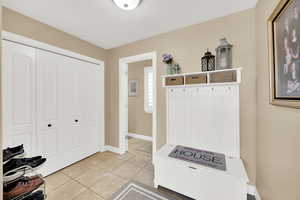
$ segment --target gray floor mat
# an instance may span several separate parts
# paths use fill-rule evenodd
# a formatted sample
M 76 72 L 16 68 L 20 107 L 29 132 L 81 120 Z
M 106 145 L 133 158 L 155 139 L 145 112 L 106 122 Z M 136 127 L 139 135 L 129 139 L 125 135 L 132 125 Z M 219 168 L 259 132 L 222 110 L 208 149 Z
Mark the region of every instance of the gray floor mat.
M 223 154 L 196 149 L 191 148 L 182 146 L 176 146 L 173 151 L 169 154 L 169 157 L 171 157 L 189 162 L 195 163 L 201 165 L 202 165 L 220 170 L 225 171 L 226 171 L 226 158 L 224 154 Z

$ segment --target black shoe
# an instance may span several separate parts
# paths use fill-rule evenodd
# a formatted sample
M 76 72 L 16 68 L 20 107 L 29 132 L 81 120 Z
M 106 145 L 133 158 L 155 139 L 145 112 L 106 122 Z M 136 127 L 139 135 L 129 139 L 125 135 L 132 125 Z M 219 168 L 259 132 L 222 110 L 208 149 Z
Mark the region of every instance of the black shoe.
M 42 159 L 41 155 L 37 157 L 31 158 L 16 159 L 12 159 L 3 165 L 3 172 L 4 176 L 3 177 L 3 181 L 6 183 L 8 183 L 15 180 L 20 178 L 25 175 L 29 170 L 30 172 L 30 168 L 27 167 L 28 164 L 22 165 L 21 166 L 16 164 L 16 160 L 27 161 L 27 162 L 32 161 L 30 162 L 36 161 Z M 32 169 L 34 167 L 30 165 Z M 21 162 L 19 161 L 18 161 L 19 163 Z
M 5 174 L 10 171 L 20 169 L 20 170 L 24 168 L 25 170 L 26 166 L 29 166 L 34 169 L 38 167 L 44 163 L 45 163 L 46 159 L 41 157 L 42 156 L 36 156 L 38 157 L 28 158 L 16 159 L 12 159 L 3 165 L 3 173 Z
M 17 146 L 12 148 L 7 148 L 3 150 L 3 162 L 5 162 L 9 160 L 18 156 L 23 156 L 25 152 L 24 153 L 24 149 L 23 145 L 19 145 L 21 146 Z
M 32 193 L 26 197 L 21 199 L 24 200 L 44 200 L 45 198 L 43 191 L 39 190 L 41 191 L 39 191 Z

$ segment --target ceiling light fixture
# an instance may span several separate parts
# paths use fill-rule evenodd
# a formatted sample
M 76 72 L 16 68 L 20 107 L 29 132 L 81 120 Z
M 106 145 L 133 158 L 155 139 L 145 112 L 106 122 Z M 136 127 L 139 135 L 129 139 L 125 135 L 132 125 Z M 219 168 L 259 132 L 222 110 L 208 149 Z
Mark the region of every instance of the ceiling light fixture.
M 132 10 L 138 7 L 142 0 L 113 0 L 114 3 L 120 8 L 124 10 Z

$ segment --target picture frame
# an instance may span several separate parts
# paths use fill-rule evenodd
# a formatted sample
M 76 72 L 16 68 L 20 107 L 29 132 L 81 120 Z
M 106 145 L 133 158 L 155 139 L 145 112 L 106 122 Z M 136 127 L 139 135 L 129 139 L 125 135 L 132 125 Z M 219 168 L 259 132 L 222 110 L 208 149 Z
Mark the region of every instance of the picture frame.
M 271 15 L 268 20 L 269 63 L 270 79 L 270 104 L 275 105 L 300 109 L 300 0 L 281 0 Z
M 129 80 L 129 85 L 128 90 L 129 88 L 128 93 L 129 97 L 133 97 L 138 96 L 139 86 L 139 81 L 137 80 Z

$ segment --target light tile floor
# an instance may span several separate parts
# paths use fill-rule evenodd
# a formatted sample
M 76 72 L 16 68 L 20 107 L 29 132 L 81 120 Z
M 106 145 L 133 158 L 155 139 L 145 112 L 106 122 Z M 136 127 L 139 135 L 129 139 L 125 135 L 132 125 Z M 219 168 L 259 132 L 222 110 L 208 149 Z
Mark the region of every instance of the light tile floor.
M 152 157 L 149 147 L 152 144 L 149 142 L 132 138 L 129 141 L 129 152 L 123 155 L 119 155 L 111 152 L 98 153 L 86 159 L 72 165 L 50 176 L 46 177 L 46 189 L 48 200 L 100 200 L 109 199 L 118 189 L 129 181 L 134 180 L 153 187 L 154 172 L 154 168 L 152 164 Z

